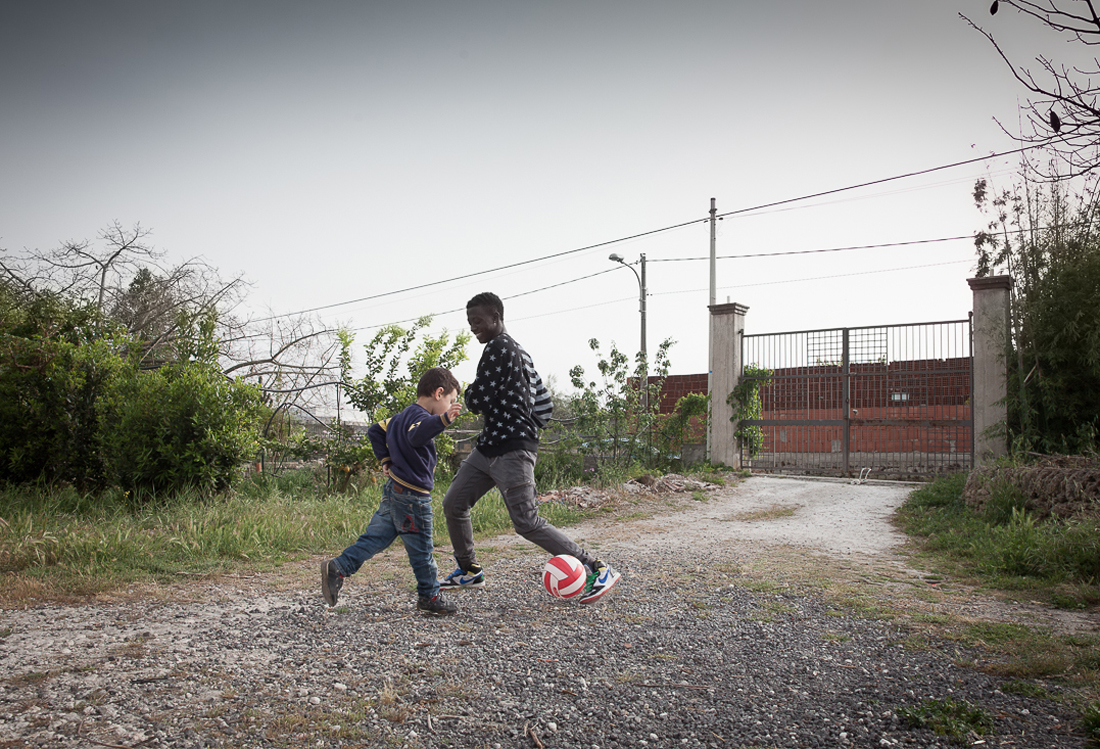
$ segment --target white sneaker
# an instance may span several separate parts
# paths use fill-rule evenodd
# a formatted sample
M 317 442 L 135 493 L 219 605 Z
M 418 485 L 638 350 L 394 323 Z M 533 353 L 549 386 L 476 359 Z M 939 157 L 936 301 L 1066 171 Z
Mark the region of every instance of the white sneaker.
M 459 566 L 443 580 L 440 583 L 440 589 L 445 590 L 454 590 L 478 588 L 483 588 L 485 584 L 484 572 L 479 565 L 472 572 L 467 572 Z
M 583 596 L 579 599 L 580 603 L 594 603 L 613 588 L 621 578 L 621 574 L 608 565 L 598 562 L 598 569 L 589 576 L 588 588 Z

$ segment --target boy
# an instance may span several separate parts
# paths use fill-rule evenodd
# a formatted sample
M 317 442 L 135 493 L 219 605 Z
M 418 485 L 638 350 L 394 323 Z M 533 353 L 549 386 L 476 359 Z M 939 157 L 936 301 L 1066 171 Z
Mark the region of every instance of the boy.
M 621 574 L 584 550 L 538 514 L 534 472 L 540 430 L 551 420 L 552 402 L 528 354 L 505 330 L 503 302 L 493 293 L 481 293 L 467 303 L 467 316 L 471 331 L 485 347 L 474 380 L 465 391 L 465 404 L 472 413 L 484 415 L 484 426 L 469 457 L 461 465 L 444 498 L 443 509 L 458 568 L 440 583 L 441 589 L 455 590 L 484 587 L 484 572 L 476 560 L 470 511 L 476 502 L 495 485 L 501 493 L 517 533 L 553 555 L 570 554 L 585 564 L 589 576 L 580 603 L 594 603 L 617 583 Z
M 360 538 L 341 555 L 322 564 L 322 594 L 329 606 L 335 606 L 344 578 L 357 572 L 364 562 L 391 545 L 399 535 L 402 539 L 417 581 L 418 610 L 433 615 L 455 614 L 456 606 L 447 600 L 439 590 L 438 569 L 433 554 L 431 492 L 437 460 L 434 438 L 453 422 L 461 411 L 457 398 L 460 385 L 451 372 L 444 368 L 431 368 L 419 379 L 416 402 L 391 418 L 372 425 L 368 432 L 373 451 L 380 461 L 386 478 L 380 504 Z

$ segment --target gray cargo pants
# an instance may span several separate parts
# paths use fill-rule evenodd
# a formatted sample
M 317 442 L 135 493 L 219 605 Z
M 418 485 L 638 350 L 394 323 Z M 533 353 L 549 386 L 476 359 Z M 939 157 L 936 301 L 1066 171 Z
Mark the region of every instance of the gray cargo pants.
M 591 568 L 597 560 L 538 514 L 534 475 L 535 453 L 521 450 L 510 452 L 498 457 L 485 457 L 475 448 L 460 466 L 442 502 L 448 530 L 456 561 L 466 571 L 476 560 L 470 510 L 482 496 L 495 486 L 502 495 L 515 530 L 519 535 L 553 555 L 565 554 L 572 555 Z

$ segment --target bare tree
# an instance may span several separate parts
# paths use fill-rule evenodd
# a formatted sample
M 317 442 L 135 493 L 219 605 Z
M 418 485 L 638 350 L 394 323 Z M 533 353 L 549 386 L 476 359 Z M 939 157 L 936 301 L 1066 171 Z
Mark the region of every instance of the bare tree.
M 99 234 L 98 241 L 67 241 L 55 250 L 30 253 L 21 259 L 0 255 L 0 277 L 27 298 L 42 293 L 56 294 L 93 306 L 103 320 L 123 326 L 131 338 L 141 343 L 140 355 L 144 367 L 157 367 L 179 359 L 180 322 L 207 317 L 215 319 L 218 361 L 227 377 L 241 377 L 264 388 L 270 405 L 302 404 L 303 408 L 321 408 L 334 398 L 340 368 L 335 361 L 339 348 L 336 332 L 302 316 L 252 320 L 237 314 L 248 288 L 241 274 L 225 281 L 214 267 L 196 257 L 177 264 L 166 263 L 166 254 L 147 242 L 151 232 L 138 225 L 126 229 L 116 221 Z
M 1079 61 L 1057 61 L 1043 53 L 1034 57 L 1037 67 L 1030 67 L 1013 61 L 1012 56 L 991 32 L 975 23 L 963 13 L 959 15 L 972 27 L 986 37 L 1017 79 L 1031 93 L 1023 109 L 1027 129 L 1014 132 L 999 123 L 1007 134 L 1024 144 L 1048 146 L 1058 154 L 1068 168 L 1068 172 L 1052 173 L 1053 169 L 1037 168 L 1046 177 L 1070 178 L 1089 173 L 1100 167 L 1100 106 L 1097 101 L 1100 90 L 1100 63 L 1089 48 L 1100 45 L 1100 17 L 1097 13 L 1095 0 L 993 0 L 989 10 L 995 25 L 1005 18 L 1004 11 L 1009 8 L 1046 28 L 1049 40 L 1060 42 L 1063 48 L 1062 59 L 1079 52 Z

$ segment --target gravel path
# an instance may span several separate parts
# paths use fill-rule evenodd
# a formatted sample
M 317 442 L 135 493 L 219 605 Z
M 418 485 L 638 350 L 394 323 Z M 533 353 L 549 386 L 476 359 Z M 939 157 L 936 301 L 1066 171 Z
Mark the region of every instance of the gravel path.
M 546 554 L 511 535 L 486 544 L 481 551 L 490 586 L 458 596 L 459 614 L 445 619 L 415 615 L 412 579 L 402 552 L 390 549 L 345 584 L 339 607 L 328 609 L 320 598 L 316 559 L 269 578 L 224 579 L 144 592 L 140 599 L 75 606 L 37 605 L 0 614 L 0 747 L 599 747 L 946 747 L 954 744 L 928 729 L 911 727 L 901 714 L 933 700 L 968 701 L 993 719 L 992 732 L 970 740 L 1011 747 L 1084 747 L 1086 743 L 1066 705 L 1000 691 L 1003 680 L 966 666 L 984 657 L 944 642 L 914 649 L 905 621 L 869 619 L 817 592 L 767 581 L 752 570 L 762 561 L 782 564 L 825 558 L 909 575 L 888 518 L 910 488 L 752 478 L 698 503 L 680 498 L 666 513 L 634 519 L 622 515 L 571 528 L 573 535 L 624 571 L 623 583 L 603 602 L 590 606 L 553 600 L 540 590 L 537 578 Z

